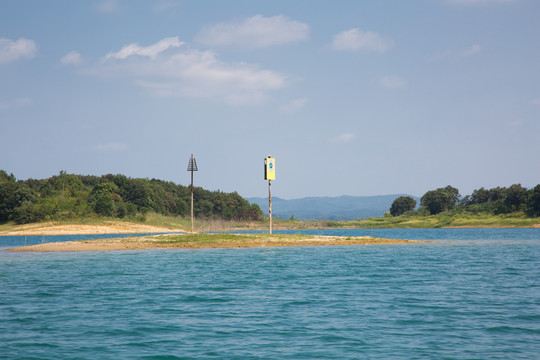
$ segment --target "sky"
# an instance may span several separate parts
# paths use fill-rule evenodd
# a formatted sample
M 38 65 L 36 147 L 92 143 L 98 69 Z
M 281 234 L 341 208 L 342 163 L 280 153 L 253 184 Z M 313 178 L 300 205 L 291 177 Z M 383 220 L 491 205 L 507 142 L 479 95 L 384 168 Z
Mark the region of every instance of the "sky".
M 122 174 L 135 178 L 156 178 L 188 186 L 191 174 L 186 169 L 192 152 L 200 169 L 195 175 L 195 185 L 249 197 L 268 195 L 268 185 L 263 177 L 265 156 L 276 158 L 276 180 L 272 182 L 272 195 L 288 199 L 317 196 L 409 194 L 419 196 L 430 190 L 452 184 L 465 196 L 475 189 L 520 184 L 530 189 L 540 182 L 540 2 L 536 0 L 472 0 L 346 1 L 301 0 L 293 1 L 214 0 L 144 1 L 113 0 L 99 1 L 53 1 L 5 0 L 0 2 L 0 168 L 22 180 L 47 178 L 62 172 L 86 175 Z

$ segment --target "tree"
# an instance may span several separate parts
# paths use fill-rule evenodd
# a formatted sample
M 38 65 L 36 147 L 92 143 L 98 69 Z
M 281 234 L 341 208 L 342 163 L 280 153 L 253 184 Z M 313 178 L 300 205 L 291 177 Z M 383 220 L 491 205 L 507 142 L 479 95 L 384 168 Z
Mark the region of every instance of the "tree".
M 429 191 L 421 197 L 421 206 L 427 208 L 432 215 L 440 213 L 448 210 L 453 209 L 459 200 L 459 192 L 456 188 L 449 186 Z
M 130 179 L 127 183 L 125 187 L 125 193 L 121 194 L 124 200 L 133 203 L 140 211 L 143 208 L 150 208 L 150 188 L 148 180 L 140 179 Z
M 488 202 L 490 199 L 490 192 L 482 187 L 480 189 L 474 190 L 470 197 L 470 203 L 473 204 L 480 204 Z
M 110 195 L 106 195 L 102 194 L 103 195 L 99 195 L 94 205 L 94 209 L 97 214 L 105 216 L 111 216 L 114 214 L 115 206 L 114 202 Z
M 521 205 L 525 203 L 525 197 L 527 190 L 519 184 L 514 184 L 509 187 L 506 192 L 506 195 L 504 199 L 504 204 L 506 207 L 508 212 L 513 212 L 521 210 Z
M 397 198 L 396 198 L 393 202 L 390 209 L 390 214 L 393 216 L 397 216 L 401 215 L 406 212 L 412 210 L 416 207 L 417 202 L 412 197 L 408 196 L 401 196 Z
M 449 194 L 450 196 L 448 200 L 449 200 L 448 204 L 449 210 L 459 203 L 460 194 L 458 189 L 449 185 L 444 188 Z
M 138 212 L 145 213 L 150 211 L 164 214 L 185 216 L 189 214 L 190 192 L 189 187 L 155 179 L 134 179 L 121 175 L 87 176 L 67 174 L 64 170 L 55 176 L 41 180 L 30 179 L 18 182 L 14 175 L 9 175 L 4 170 L 0 170 L 0 222 L 14 221 L 18 223 L 26 223 L 44 220 L 83 216 L 92 213 L 104 216 L 115 217 L 135 216 Z M 249 202 L 236 193 L 212 192 L 199 187 L 195 191 L 195 212 L 197 216 L 212 218 L 247 220 L 262 219 L 263 215 L 258 206 L 250 206 Z
M 5 222 L 10 219 L 12 214 L 16 208 L 19 204 L 17 200 L 16 193 L 19 187 L 16 182 L 5 182 L 0 184 L 0 222 Z
M 527 203 L 528 210 L 527 213 L 530 216 L 540 216 L 540 184 L 530 190 L 530 194 Z
M 507 189 L 503 187 L 496 187 L 498 188 L 493 188 L 489 190 L 489 201 L 490 201 L 494 202 L 499 200 L 503 200 L 506 195 Z
M 16 182 L 16 179 L 15 176 L 11 173 L 9 176 L 5 170 L 0 170 L 0 182 Z

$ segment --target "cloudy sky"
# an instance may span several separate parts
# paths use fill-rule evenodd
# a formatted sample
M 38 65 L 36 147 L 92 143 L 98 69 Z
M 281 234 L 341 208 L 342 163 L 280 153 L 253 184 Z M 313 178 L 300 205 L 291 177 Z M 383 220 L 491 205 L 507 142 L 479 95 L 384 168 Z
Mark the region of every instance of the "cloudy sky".
M 270 154 L 276 158 L 276 178 L 272 188 L 274 197 L 295 198 L 310 196 L 368 195 L 405 193 L 416 195 L 451 184 L 465 195 L 480 187 L 508 186 L 517 182 L 529 188 L 540 182 L 540 2 L 536 0 L 286 1 L 126 1 L 0 1 L 0 167 L 20 179 L 49 177 L 64 169 L 67 173 L 98 175 L 118 173 L 133 177 L 155 178 L 188 185 L 187 162 L 193 152 L 200 170 L 195 177 L 196 184 L 211 190 L 236 191 L 243 196 L 267 196 L 267 184 L 263 179 L 263 158 Z

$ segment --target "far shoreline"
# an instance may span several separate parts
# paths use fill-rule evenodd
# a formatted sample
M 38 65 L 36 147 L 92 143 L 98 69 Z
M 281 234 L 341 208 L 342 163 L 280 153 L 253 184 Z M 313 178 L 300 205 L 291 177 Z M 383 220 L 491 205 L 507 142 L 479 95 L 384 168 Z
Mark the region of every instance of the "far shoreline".
M 170 226 L 144 224 L 126 221 L 106 220 L 97 224 L 69 223 L 62 223 L 50 222 L 8 226 L 3 229 L 0 226 L 0 236 L 45 236 L 68 235 L 137 234 L 153 234 L 186 233 L 185 230 L 176 225 Z M 369 226 L 375 224 L 367 224 L 360 226 L 349 226 L 345 223 L 341 226 L 321 226 L 321 223 L 313 224 L 305 222 L 295 224 L 286 222 L 282 223 L 277 222 L 273 228 L 275 231 L 286 230 L 350 230 L 361 229 L 366 230 L 375 229 L 382 230 L 405 229 L 507 229 L 540 228 L 540 224 L 534 224 L 527 226 L 505 225 L 466 225 L 432 226 L 389 226 Z M 205 226 L 196 230 L 199 232 L 223 232 L 246 231 L 265 231 L 269 228 L 250 223 L 249 226 L 217 226 L 208 228 Z
M 76 224 L 65 224 L 43 223 L 23 225 L 17 225 L 8 230 L 0 230 L 0 237 L 5 236 L 45 236 L 94 235 L 145 234 L 177 234 L 188 233 L 187 231 L 174 227 L 167 227 L 125 222 L 112 222 L 98 225 Z M 431 229 L 536 229 L 540 228 L 540 224 L 536 224 L 531 226 L 490 226 L 486 225 L 482 226 L 468 225 L 422 227 L 412 227 L 408 226 L 398 227 L 356 227 L 352 226 L 336 227 L 331 226 L 325 227 L 304 227 L 274 226 L 274 231 L 315 230 L 368 230 Z M 201 229 L 196 232 L 222 232 L 255 231 L 267 231 L 268 228 L 257 227 L 241 228 L 236 227 L 232 228 L 225 227 L 223 228 Z

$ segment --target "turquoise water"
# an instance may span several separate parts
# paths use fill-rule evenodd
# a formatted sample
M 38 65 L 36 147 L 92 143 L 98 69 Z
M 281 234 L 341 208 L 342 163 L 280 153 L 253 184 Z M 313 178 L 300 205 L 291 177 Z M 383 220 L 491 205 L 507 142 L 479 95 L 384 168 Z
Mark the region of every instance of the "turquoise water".
M 440 229 L 436 230 L 374 230 L 374 235 L 396 238 L 432 239 L 437 241 L 425 244 L 228 249 L 158 250 L 67 253 L 16 253 L 0 250 L 0 359 L 538 359 L 540 352 L 540 229 Z M 339 230 L 331 234 L 356 235 L 371 234 L 371 230 Z M 25 239 L 0 238 L 0 248 L 6 243 Z
M 104 234 L 94 235 L 90 234 L 80 235 L 52 235 L 46 236 L 42 235 L 22 236 L 0 236 L 0 250 L 8 248 L 54 242 L 73 241 L 95 239 L 127 237 L 151 235 L 156 235 L 160 233 L 147 233 L 145 234 Z

